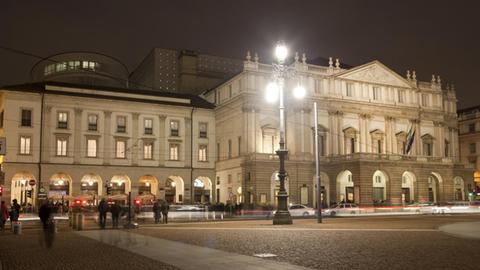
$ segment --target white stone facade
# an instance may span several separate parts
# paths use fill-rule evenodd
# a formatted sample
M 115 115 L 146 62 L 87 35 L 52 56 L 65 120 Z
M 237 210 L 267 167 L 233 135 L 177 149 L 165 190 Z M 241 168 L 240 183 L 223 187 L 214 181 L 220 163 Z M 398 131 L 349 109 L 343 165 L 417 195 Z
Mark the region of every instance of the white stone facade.
M 213 200 L 214 185 L 215 149 L 215 126 L 214 113 L 209 104 L 199 98 L 195 100 L 187 96 L 120 92 L 111 89 L 91 88 L 65 84 L 51 84 L 45 83 L 2 89 L 0 93 L 3 120 L 0 135 L 7 139 L 7 152 L 3 159 L 4 185 L 4 197 L 8 200 L 15 198 L 20 202 L 35 203 L 35 198 L 26 198 L 24 192 L 32 188 L 25 182 L 32 179 L 37 183 L 33 186 L 35 197 L 40 187 L 39 180 L 50 197 L 59 200 L 62 195 L 66 198 L 88 197 L 93 200 L 106 195 L 105 184 L 113 183 L 114 193 L 121 197 L 131 190 L 133 195 L 152 195 L 156 198 L 166 198 L 174 203 L 205 202 Z M 196 179 L 200 179 L 204 187 L 193 188 L 193 184 Z M 206 149 L 200 160 L 200 145 Z M 207 126 L 201 135 L 199 129 L 200 125 Z M 177 124 L 174 132 L 171 127 L 172 120 Z M 171 143 L 178 147 L 174 152 L 171 148 Z M 25 116 L 22 121 L 22 110 L 26 111 Z M 43 154 L 40 160 L 40 148 Z
M 329 66 L 319 66 L 308 64 L 305 58 L 301 61 L 297 58 L 291 65 L 296 71 L 296 77 L 286 80 L 285 89 L 286 115 L 286 144 L 289 154 L 286 166 L 288 177 L 287 182 L 290 202 L 315 205 L 314 162 L 313 101 L 319 104 L 319 117 L 322 188 L 324 188 L 324 204 L 350 200 L 364 205 L 379 204 L 403 204 L 413 202 L 464 200 L 467 189 L 472 180 L 469 171 L 458 165 L 459 158 L 455 91 L 448 87 L 442 89 L 441 78 L 435 75 L 430 83 L 417 81 L 415 72 L 409 73 L 405 79 L 378 61 L 345 70 L 331 60 Z M 265 89 L 272 76 L 272 66 L 253 61 L 248 55 L 244 65 L 244 71 L 218 87 L 204 93 L 205 98 L 216 105 L 216 140 L 218 160 L 216 167 L 217 187 L 220 201 L 237 200 L 253 206 L 275 204 L 275 192 L 279 189 L 275 175 L 279 165 L 275 152 L 279 139 L 278 104 L 270 104 L 265 101 Z M 295 100 L 290 92 L 298 82 L 308 90 L 304 100 Z M 409 128 L 416 130 L 412 152 L 405 153 Z

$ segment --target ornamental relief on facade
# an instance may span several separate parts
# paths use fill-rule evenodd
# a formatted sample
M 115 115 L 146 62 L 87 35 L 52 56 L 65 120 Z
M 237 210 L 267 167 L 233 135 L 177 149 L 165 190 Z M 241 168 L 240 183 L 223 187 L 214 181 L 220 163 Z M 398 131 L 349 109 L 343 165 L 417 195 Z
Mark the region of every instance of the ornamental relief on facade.
M 377 65 L 372 65 L 372 66 L 353 72 L 349 74 L 348 73 L 341 77 L 343 78 L 366 82 L 384 84 L 402 87 L 411 87 L 393 74 L 385 69 Z

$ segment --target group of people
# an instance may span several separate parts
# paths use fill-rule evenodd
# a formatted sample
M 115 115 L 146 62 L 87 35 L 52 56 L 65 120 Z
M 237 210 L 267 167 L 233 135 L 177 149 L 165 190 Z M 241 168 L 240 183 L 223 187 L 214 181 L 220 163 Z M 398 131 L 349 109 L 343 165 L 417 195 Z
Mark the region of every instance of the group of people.
M 163 200 L 158 200 L 154 202 L 153 206 L 153 210 L 155 222 L 156 224 L 160 223 L 160 221 L 163 215 L 163 223 L 166 224 L 168 223 L 168 219 L 169 205 L 167 201 Z
M 1 205 L 0 224 L 0 230 L 4 230 L 5 226 L 7 220 L 10 219 L 11 223 L 16 222 L 18 221 L 20 214 L 20 212 L 21 208 L 16 199 L 12 200 L 12 205 L 9 211 L 5 201 L 1 201 Z
M 121 206 L 117 203 L 113 202 L 110 206 L 105 199 L 102 199 L 99 203 L 98 207 L 99 215 L 99 224 L 102 229 L 104 229 L 106 225 L 106 222 L 107 212 L 110 212 L 112 217 L 112 227 L 114 228 L 118 228 L 119 220 L 122 210 Z

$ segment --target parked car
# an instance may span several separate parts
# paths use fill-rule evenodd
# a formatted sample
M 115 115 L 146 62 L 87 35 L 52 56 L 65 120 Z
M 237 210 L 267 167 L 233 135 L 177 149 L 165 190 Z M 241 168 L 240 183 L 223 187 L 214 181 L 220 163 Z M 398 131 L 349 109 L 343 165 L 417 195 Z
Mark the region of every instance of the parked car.
M 433 213 L 435 205 L 432 203 L 412 203 L 414 204 L 410 204 L 403 207 L 403 211 L 412 212 L 414 212 L 420 214 L 429 214 Z
M 351 203 L 340 203 L 333 207 L 326 209 L 324 212 L 325 215 L 335 216 L 338 215 L 343 215 L 358 214 L 360 213 L 360 209 L 357 204 Z
M 292 217 L 293 216 L 304 216 L 302 217 L 314 216 L 316 213 L 315 209 L 312 208 L 304 205 L 298 204 L 291 204 L 289 207 L 289 211 Z

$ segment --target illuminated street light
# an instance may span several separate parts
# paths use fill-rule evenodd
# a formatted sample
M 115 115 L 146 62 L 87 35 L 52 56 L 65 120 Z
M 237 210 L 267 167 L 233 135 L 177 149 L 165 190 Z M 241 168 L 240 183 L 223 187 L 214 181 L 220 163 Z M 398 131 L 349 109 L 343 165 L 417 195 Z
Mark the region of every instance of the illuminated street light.
M 278 43 L 275 50 L 276 63 L 272 63 L 273 71 L 273 79 L 275 80 L 267 85 L 266 94 L 266 100 L 272 103 L 279 99 L 279 111 L 280 133 L 280 137 L 279 148 L 276 152 L 279 157 L 279 168 L 278 175 L 280 183 L 280 188 L 277 195 L 278 207 L 273 219 L 273 224 L 275 225 L 292 224 L 292 219 L 288 209 L 287 200 L 288 202 L 288 194 L 285 188 L 285 180 L 286 176 L 285 165 L 285 161 L 288 151 L 285 146 L 285 118 L 284 91 L 285 78 L 295 77 L 295 69 L 296 68 L 284 65 L 284 63 L 288 55 L 288 48 L 282 43 Z M 293 95 L 297 98 L 303 98 L 306 94 L 305 88 L 298 84 L 297 86 L 293 91 Z

